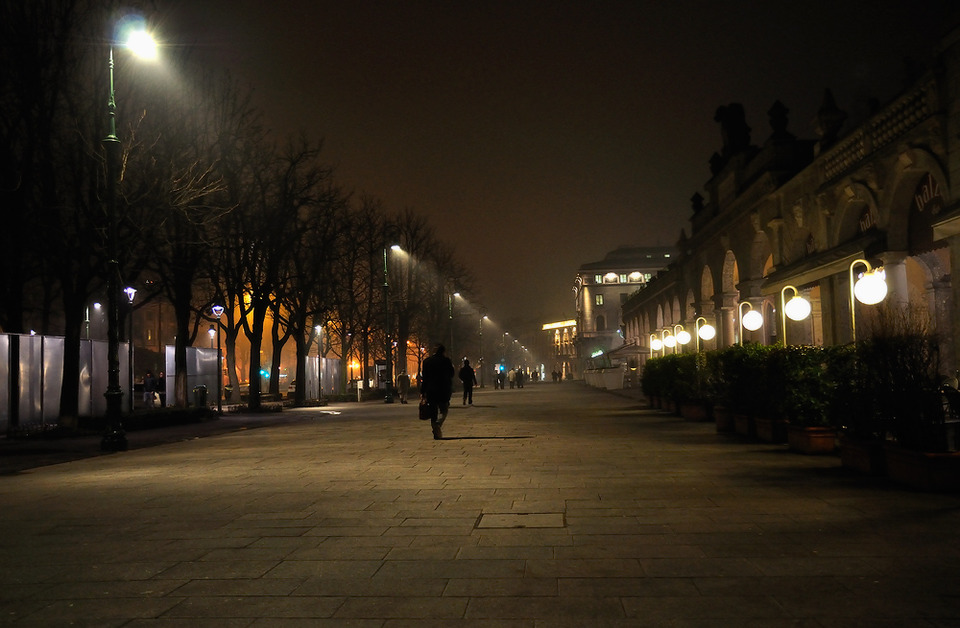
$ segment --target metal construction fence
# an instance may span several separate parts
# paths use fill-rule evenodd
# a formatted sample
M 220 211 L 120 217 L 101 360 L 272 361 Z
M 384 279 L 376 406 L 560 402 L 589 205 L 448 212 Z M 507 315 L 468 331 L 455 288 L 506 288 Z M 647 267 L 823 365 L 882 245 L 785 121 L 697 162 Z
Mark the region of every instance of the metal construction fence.
M 6 432 L 12 416 L 19 426 L 26 427 L 57 421 L 60 414 L 60 399 L 63 380 L 64 338 L 55 336 L 0 334 L 0 429 Z M 83 338 L 80 342 L 79 369 L 78 414 L 85 417 L 103 415 L 106 411 L 106 400 L 103 394 L 106 390 L 108 378 L 108 342 Z M 121 343 L 120 355 L 121 387 L 125 395 L 130 395 L 129 380 L 124 374 L 129 373 L 129 361 L 126 343 Z
M 0 334 L 0 431 L 6 432 L 12 424 L 27 429 L 57 422 L 60 415 L 60 400 L 62 388 L 65 342 L 63 337 L 17 334 Z M 108 342 L 83 338 L 80 342 L 79 364 L 78 414 L 82 417 L 103 416 L 106 412 L 106 400 L 104 396 L 108 381 Z M 187 347 L 187 378 L 188 392 L 206 386 L 206 405 L 215 405 L 217 400 L 218 354 L 216 349 Z M 341 380 L 341 363 L 338 359 L 308 357 L 306 363 L 306 399 L 312 401 L 343 392 Z M 119 353 L 121 388 L 124 395 L 123 412 L 130 411 L 133 379 L 127 343 L 121 343 Z M 164 348 L 166 373 L 174 373 L 175 347 L 168 345 Z M 175 399 L 175 377 L 166 377 L 166 400 Z M 192 406 L 197 399 L 191 395 L 189 399 Z

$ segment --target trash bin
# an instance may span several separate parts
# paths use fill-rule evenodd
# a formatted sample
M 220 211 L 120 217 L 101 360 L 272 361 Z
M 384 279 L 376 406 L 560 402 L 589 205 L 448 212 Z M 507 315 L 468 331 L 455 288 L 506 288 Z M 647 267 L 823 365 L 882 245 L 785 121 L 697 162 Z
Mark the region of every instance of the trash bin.
M 194 405 L 197 407 L 205 407 L 207 404 L 207 385 L 198 385 L 193 388 L 194 400 Z

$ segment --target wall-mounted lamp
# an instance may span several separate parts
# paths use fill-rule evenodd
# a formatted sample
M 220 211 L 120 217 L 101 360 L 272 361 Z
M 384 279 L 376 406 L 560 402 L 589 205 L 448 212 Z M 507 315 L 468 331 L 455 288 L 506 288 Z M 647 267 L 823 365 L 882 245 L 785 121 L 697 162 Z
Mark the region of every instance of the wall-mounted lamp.
M 708 341 L 714 338 L 716 334 L 716 329 L 711 325 L 709 323 L 705 317 L 699 316 L 695 321 L 697 353 L 700 353 L 700 340 Z
M 755 310 L 750 302 L 745 301 L 738 304 L 739 322 L 739 344 L 743 346 L 743 330 L 746 329 L 751 332 L 756 331 L 762 327 L 763 323 L 763 316 L 756 310 Z M 744 314 L 744 306 L 747 306 L 748 311 Z
M 655 333 L 651 333 L 649 341 L 651 352 L 651 354 L 656 351 L 661 351 L 663 348 L 663 344 L 661 340 L 657 337 Z
M 811 313 L 811 305 L 809 301 L 799 295 L 799 291 L 793 285 L 785 285 L 781 291 L 781 299 L 782 339 L 783 345 L 786 346 L 786 318 L 796 321 L 800 321 L 806 319 Z M 785 293 L 788 289 L 792 290 L 794 295 L 788 303 L 785 297 Z
M 664 346 L 664 347 L 674 349 L 675 353 L 676 342 L 676 338 L 674 337 L 669 329 L 663 329 L 661 332 L 661 340 Z
M 888 288 L 885 279 L 885 272 L 882 267 L 872 268 L 868 261 L 860 258 L 851 262 L 849 269 L 850 293 L 851 334 L 853 342 L 856 342 L 856 300 L 866 305 L 874 305 L 881 302 L 887 296 Z M 854 267 L 858 264 L 863 264 L 866 268 L 865 272 L 858 275 L 858 279 L 854 281 Z

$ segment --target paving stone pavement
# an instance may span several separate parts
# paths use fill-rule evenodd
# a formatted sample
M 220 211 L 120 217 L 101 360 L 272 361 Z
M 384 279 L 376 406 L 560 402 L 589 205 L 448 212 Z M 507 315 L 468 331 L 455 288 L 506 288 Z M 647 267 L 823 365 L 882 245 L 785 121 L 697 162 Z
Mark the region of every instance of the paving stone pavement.
M 693 423 L 646 408 L 636 400 L 571 383 L 541 384 L 518 390 L 478 390 L 473 407 L 453 406 L 441 441 L 434 440 L 412 404 L 357 403 L 283 412 L 284 420 L 264 429 L 238 430 L 0 475 L 0 624 L 19 626 L 173 627 L 188 626 L 502 627 L 631 626 L 960 626 L 960 496 L 920 494 L 847 473 L 834 456 L 800 456 L 780 447 L 717 434 L 710 423 Z

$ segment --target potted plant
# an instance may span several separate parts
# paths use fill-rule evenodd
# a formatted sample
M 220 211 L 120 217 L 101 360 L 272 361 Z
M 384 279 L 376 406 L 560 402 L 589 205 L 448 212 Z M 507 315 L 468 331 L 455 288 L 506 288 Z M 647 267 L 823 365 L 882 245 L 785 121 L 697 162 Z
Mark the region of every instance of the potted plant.
M 704 421 L 710 419 L 710 405 L 706 393 L 704 382 L 706 375 L 706 359 L 703 353 L 690 353 L 677 355 L 677 372 L 676 393 L 679 405 L 678 412 L 685 419 L 695 421 Z
M 753 419 L 762 409 L 765 403 L 763 382 L 765 377 L 765 356 L 768 349 L 762 345 L 751 343 L 746 345 L 734 345 L 720 350 L 717 358 L 725 385 L 724 405 L 733 413 L 735 430 L 739 434 L 752 437 L 756 435 Z
M 828 413 L 830 424 L 837 430 L 841 464 L 845 468 L 869 475 L 886 475 L 884 444 L 886 437 L 886 427 L 882 422 L 876 409 L 877 401 L 873 393 L 875 379 L 871 373 L 870 360 L 863 354 L 863 342 L 856 346 L 848 345 L 834 352 L 828 366 L 828 370 L 832 388 Z
M 648 399 L 650 407 L 658 409 L 662 407 L 662 398 L 664 390 L 663 377 L 663 371 L 661 368 L 661 358 L 650 358 L 645 361 L 641 374 L 640 381 L 642 391 Z
M 705 367 L 703 381 L 704 395 L 710 406 L 717 433 L 731 433 L 735 431 L 734 418 L 733 412 L 728 405 L 727 390 L 729 385 L 723 369 L 723 364 L 720 358 L 722 351 L 710 351 L 703 354 Z
M 843 365 L 851 361 L 852 349 L 848 347 L 831 347 L 797 346 L 783 349 L 787 373 L 787 386 L 782 390 L 783 400 L 781 408 L 783 416 L 787 419 L 787 441 L 791 450 L 806 454 L 832 453 L 836 447 L 837 429 L 833 422 L 832 412 L 836 391 L 836 378 L 841 376 Z
M 960 452 L 950 451 L 945 424 L 947 412 L 941 392 L 939 341 L 936 335 L 929 332 L 926 324 L 910 310 L 887 310 L 880 311 L 874 335 L 857 346 L 858 365 L 861 370 L 858 380 L 863 387 L 863 396 L 869 395 L 873 402 L 870 407 L 876 431 L 885 438 L 884 447 L 887 475 L 896 482 L 924 490 L 960 490 Z

